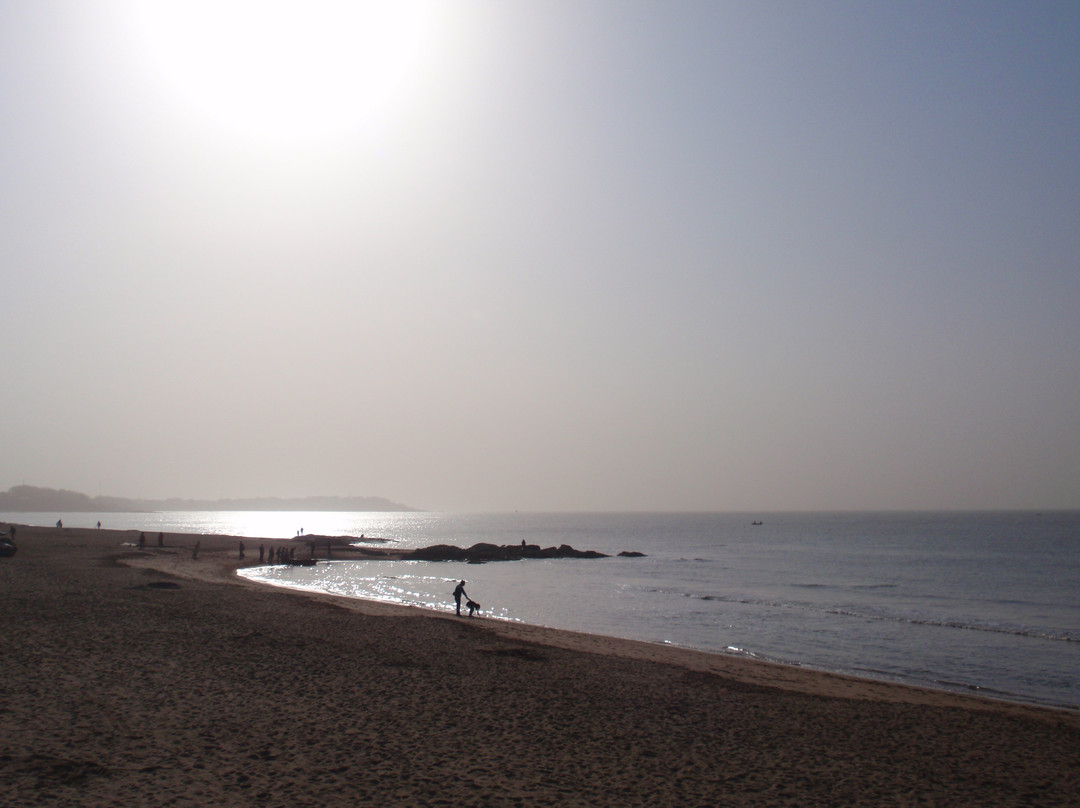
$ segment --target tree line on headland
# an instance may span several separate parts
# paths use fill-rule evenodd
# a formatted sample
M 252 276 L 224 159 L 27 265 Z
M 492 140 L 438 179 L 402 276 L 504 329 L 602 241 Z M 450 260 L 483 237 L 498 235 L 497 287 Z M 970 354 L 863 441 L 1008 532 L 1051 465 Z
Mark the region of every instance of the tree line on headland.
M 139 499 L 103 496 L 92 497 L 78 492 L 25 485 L 19 485 L 0 493 L 0 512 L 102 512 L 199 511 L 412 511 L 416 509 L 379 497 L 346 497 L 324 496 L 296 498 L 283 498 L 273 497 L 206 500 L 173 498 L 165 499 Z

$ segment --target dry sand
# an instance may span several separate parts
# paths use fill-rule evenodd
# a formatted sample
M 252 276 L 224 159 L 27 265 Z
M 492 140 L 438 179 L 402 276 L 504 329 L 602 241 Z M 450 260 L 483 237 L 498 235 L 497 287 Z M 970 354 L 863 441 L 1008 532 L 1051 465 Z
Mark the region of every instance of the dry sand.
M 397 806 L 1075 806 L 1080 804 L 1080 714 L 883 684 L 683 650 L 267 588 L 235 578 L 237 539 L 169 535 L 162 550 L 125 547 L 138 533 L 18 527 L 18 555 L 0 561 L 0 804 L 15 806 Z M 190 548 L 201 540 L 200 560 L 192 561 Z

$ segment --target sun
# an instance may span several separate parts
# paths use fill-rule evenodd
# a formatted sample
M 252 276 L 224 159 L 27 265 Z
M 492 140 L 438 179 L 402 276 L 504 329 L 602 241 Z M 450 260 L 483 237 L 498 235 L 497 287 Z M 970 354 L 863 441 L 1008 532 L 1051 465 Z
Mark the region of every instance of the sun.
M 133 31 L 149 62 L 162 76 L 167 92 L 174 93 L 190 112 L 212 125 L 242 136 L 264 141 L 318 140 L 341 135 L 377 119 L 398 99 L 420 67 L 426 42 L 433 29 L 434 3 L 423 0 L 394 0 L 390 2 L 319 0 L 288 2 L 281 0 L 186 0 L 182 2 L 133 3 L 130 8 Z

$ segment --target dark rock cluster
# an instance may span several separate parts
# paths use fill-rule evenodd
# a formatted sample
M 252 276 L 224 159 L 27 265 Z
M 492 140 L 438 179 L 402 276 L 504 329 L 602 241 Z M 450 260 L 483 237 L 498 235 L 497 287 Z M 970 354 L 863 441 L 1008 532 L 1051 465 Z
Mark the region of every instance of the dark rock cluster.
M 436 545 L 403 552 L 400 558 L 408 560 L 443 561 L 463 561 L 475 563 L 506 560 L 563 558 L 604 558 L 608 555 L 595 551 L 582 551 L 565 544 L 558 547 L 542 548 L 538 545 L 498 545 L 487 543 L 479 543 L 467 548 L 463 548 L 451 545 Z

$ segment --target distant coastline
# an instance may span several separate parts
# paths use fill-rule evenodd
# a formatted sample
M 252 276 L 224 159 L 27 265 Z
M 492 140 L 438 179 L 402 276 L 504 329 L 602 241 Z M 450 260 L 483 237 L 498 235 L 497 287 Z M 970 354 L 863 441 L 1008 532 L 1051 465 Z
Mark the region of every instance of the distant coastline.
M 68 513 L 73 512 L 130 513 L 164 511 L 326 511 L 411 512 L 417 509 L 379 497 L 351 497 L 319 496 L 296 498 L 264 497 L 208 500 L 175 498 L 161 499 L 143 499 L 101 496 L 92 497 L 78 492 L 25 485 L 18 485 L 0 494 L 0 512 L 47 512 Z

